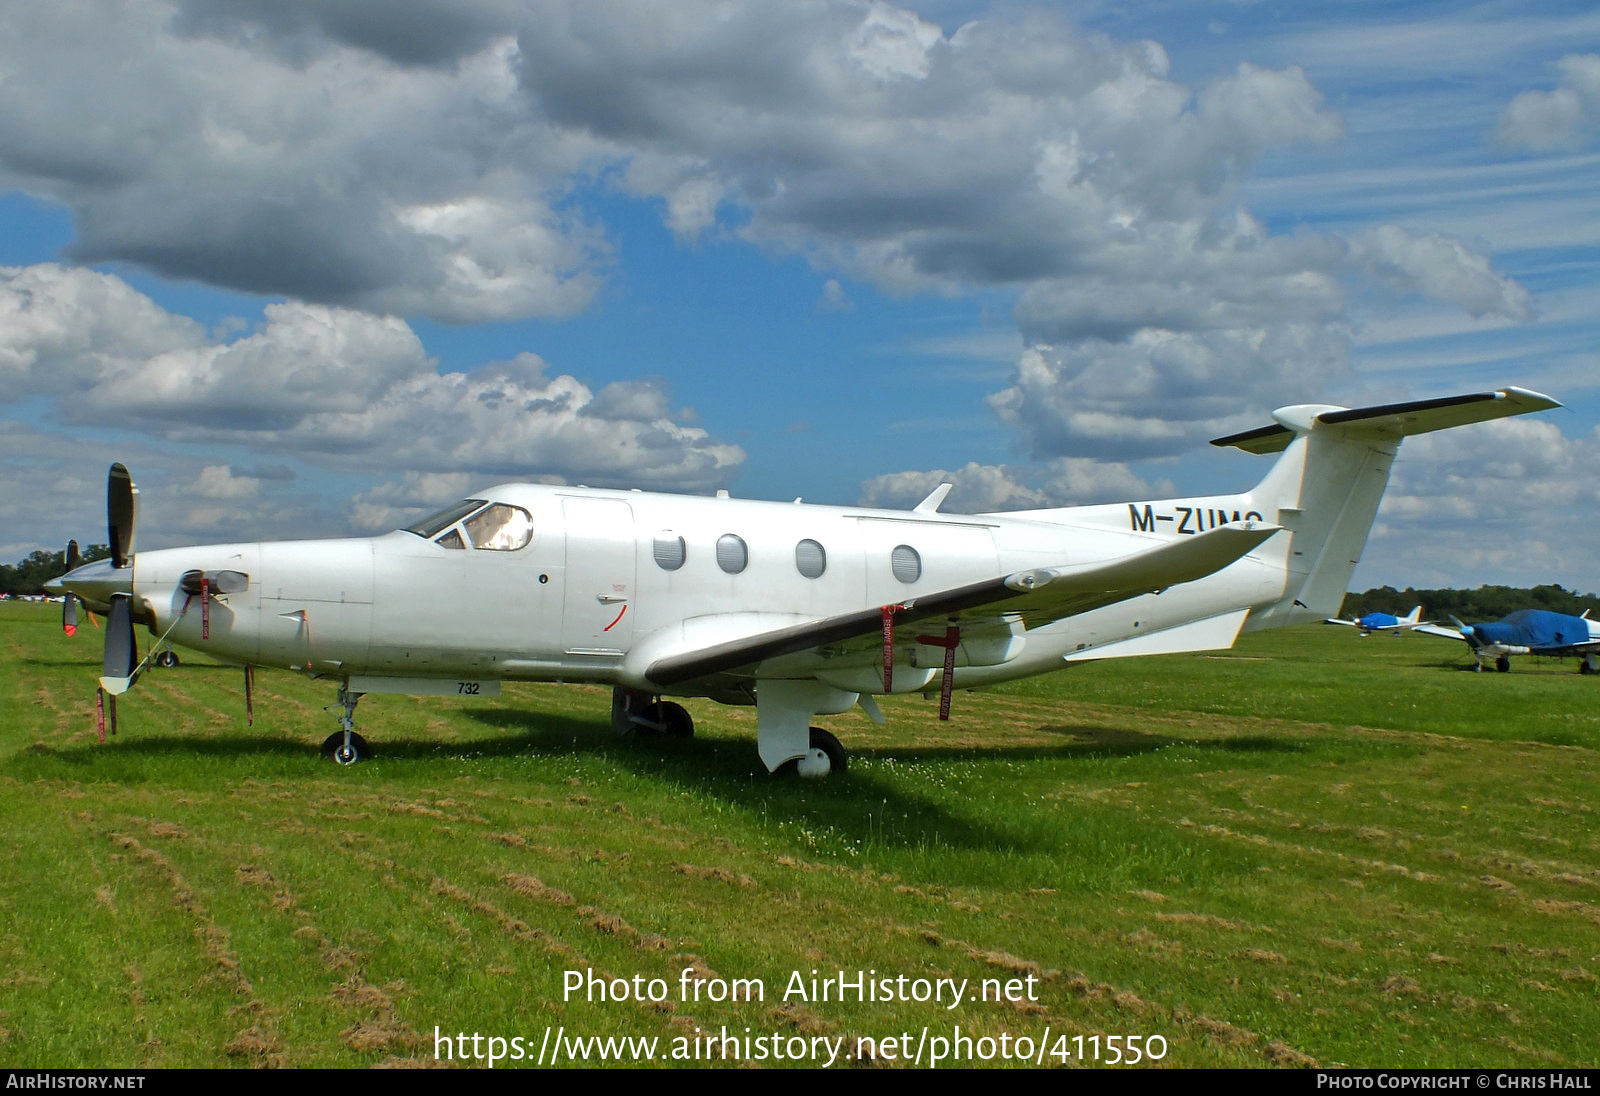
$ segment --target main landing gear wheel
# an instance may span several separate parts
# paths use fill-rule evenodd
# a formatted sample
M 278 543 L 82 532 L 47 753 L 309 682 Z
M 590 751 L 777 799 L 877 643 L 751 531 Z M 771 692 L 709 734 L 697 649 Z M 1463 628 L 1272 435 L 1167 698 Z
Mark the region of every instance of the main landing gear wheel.
M 179 658 L 175 651 L 169 650 L 160 651 L 153 660 L 155 665 L 162 668 L 173 668 L 179 666 Z
M 349 747 L 345 743 L 345 735 L 343 731 L 332 733 L 322 744 L 321 753 L 323 758 L 343 765 L 347 765 L 370 759 L 371 751 L 366 741 L 360 734 L 352 732 L 349 737 Z
M 847 766 L 846 752 L 836 737 L 824 729 L 814 726 L 809 728 L 809 752 L 804 756 L 790 761 L 779 767 L 779 772 L 790 772 L 802 778 L 817 779 L 830 775 L 845 773 Z
M 619 686 L 613 690 L 612 713 L 612 727 L 619 736 L 634 735 L 662 736 L 680 738 L 692 737 L 694 732 L 693 719 L 684 707 L 674 702 L 662 700 L 643 690 L 627 689 Z
M 651 704 L 645 709 L 644 717 L 658 728 L 655 732 L 664 736 L 687 738 L 693 736 L 694 726 L 692 718 L 684 707 L 674 702 L 664 701 Z
M 1510 672 L 1510 663 L 1509 658 L 1505 656 L 1501 656 L 1496 659 L 1495 666 L 1496 671 L 1502 673 Z

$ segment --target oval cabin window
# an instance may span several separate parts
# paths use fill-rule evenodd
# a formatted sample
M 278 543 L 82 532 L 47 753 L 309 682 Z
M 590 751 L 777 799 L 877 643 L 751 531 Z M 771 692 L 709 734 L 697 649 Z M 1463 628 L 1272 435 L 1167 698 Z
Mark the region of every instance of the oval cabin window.
M 741 573 L 746 567 L 748 562 L 748 553 L 746 543 L 737 535 L 725 534 L 716 541 L 716 557 L 718 565 L 724 572 L 731 574 Z
M 920 557 L 916 550 L 908 545 L 899 545 L 893 549 L 891 556 L 891 566 L 895 578 L 903 583 L 914 583 L 920 578 L 921 570 Z
M 812 579 L 820 577 L 826 569 L 826 553 L 822 545 L 817 540 L 805 539 L 796 544 L 795 554 L 797 570 L 805 577 Z
M 656 564 L 665 571 L 675 571 L 683 566 L 686 558 L 686 545 L 683 537 L 664 532 L 655 537 L 653 544 L 653 554 Z

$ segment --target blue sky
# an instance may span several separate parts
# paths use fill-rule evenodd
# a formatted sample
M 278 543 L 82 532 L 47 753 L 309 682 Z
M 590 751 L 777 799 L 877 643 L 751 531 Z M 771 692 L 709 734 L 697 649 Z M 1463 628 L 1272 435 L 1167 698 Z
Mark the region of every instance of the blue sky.
M 947 509 L 987 510 L 1233 490 L 1256 480 L 1264 461 L 1204 445 L 1291 402 L 1369 403 L 1518 384 L 1553 394 L 1566 410 L 1408 441 L 1355 584 L 1556 583 L 1593 590 L 1600 552 L 1579 546 L 1596 510 L 1600 277 L 1600 12 L 1579 3 L 798 3 L 469 0 L 135 0 L 115 6 L 23 0 L 0 11 L 0 560 L 102 534 L 105 466 L 123 459 L 142 486 L 140 544 L 357 534 L 389 528 L 477 486 L 519 478 L 846 503 L 911 505 L 943 478 L 958 484 Z

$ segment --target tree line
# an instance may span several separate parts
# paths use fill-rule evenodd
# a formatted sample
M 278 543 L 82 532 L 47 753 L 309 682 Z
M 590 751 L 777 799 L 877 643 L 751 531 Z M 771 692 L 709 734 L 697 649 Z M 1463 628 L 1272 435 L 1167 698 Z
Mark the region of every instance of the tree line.
M 1403 616 L 1419 603 L 1423 609 L 1423 617 L 1441 620 L 1454 616 L 1465 622 L 1495 621 L 1519 609 L 1541 609 L 1577 616 L 1588 610 L 1600 618 L 1600 597 L 1593 593 L 1579 594 L 1555 583 L 1525 588 L 1485 585 L 1472 590 L 1396 588 L 1385 586 L 1346 595 L 1339 615 L 1348 620 L 1374 611 Z

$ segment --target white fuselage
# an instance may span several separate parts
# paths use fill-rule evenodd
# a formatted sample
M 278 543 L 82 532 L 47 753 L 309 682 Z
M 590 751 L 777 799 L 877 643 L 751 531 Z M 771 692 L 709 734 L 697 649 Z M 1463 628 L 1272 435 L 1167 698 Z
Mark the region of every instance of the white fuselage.
M 1001 515 L 961 516 L 507 483 L 479 497 L 524 509 L 532 520 L 532 538 L 516 551 L 452 546 L 405 531 L 358 539 L 220 545 L 138 552 L 133 587 L 158 634 L 173 626 L 170 641 L 232 661 L 338 676 L 595 681 L 649 690 L 643 671 L 658 657 L 876 605 L 904 604 L 919 596 L 1033 568 L 1113 560 L 1225 522 L 1250 509 L 1247 495 L 1154 504 L 1123 504 Z M 1027 631 L 1014 622 L 968 632 L 958 650 L 955 685 L 965 687 L 1043 672 L 1073 659 L 1230 645 L 1249 609 L 1280 600 L 1286 583 L 1281 563 L 1265 558 L 1272 542 L 1214 575 Z M 882 650 L 823 648 L 769 660 L 751 678 L 816 678 L 848 691 L 882 693 Z M 943 664 L 944 650 L 916 642 L 923 627 L 897 634 L 893 692 L 927 689 Z M 244 572 L 249 589 L 201 604 L 178 587 L 183 573 L 193 570 Z M 689 695 L 708 690 L 692 682 L 677 690 Z

